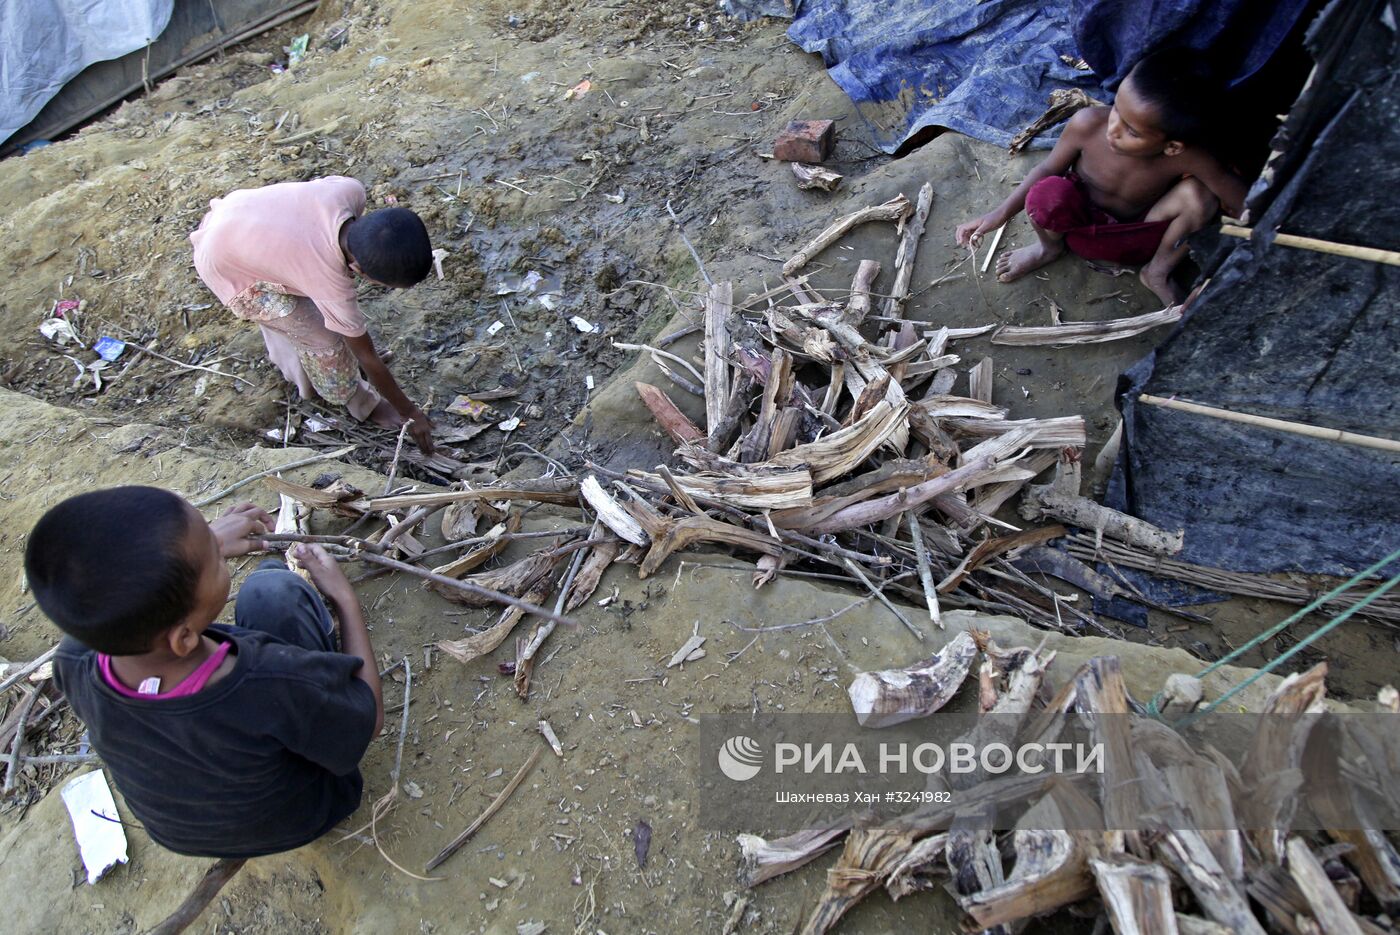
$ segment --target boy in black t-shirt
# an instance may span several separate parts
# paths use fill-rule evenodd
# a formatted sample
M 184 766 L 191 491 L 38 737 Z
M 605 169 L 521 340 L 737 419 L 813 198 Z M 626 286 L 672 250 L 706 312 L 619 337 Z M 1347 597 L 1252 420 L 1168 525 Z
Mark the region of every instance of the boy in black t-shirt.
M 244 581 L 235 606 L 235 627 L 213 624 L 227 602 L 230 578 L 225 559 L 264 548 L 257 537 L 273 525 L 270 517 L 254 504 L 242 504 L 211 523 L 174 493 L 150 487 L 121 487 L 70 497 L 43 515 L 28 539 L 25 570 L 39 606 L 67 635 L 55 657 L 55 678 L 89 731 L 91 744 L 106 763 L 128 805 L 153 839 L 176 853 L 194 856 L 244 858 L 290 850 L 316 839 L 357 809 L 363 789 L 357 763 L 383 723 L 382 693 L 372 647 L 357 598 L 335 561 L 319 546 L 297 545 L 294 556 L 310 573 L 315 589 L 276 560 L 267 560 Z M 336 650 L 334 624 L 317 588 L 340 620 L 341 651 Z

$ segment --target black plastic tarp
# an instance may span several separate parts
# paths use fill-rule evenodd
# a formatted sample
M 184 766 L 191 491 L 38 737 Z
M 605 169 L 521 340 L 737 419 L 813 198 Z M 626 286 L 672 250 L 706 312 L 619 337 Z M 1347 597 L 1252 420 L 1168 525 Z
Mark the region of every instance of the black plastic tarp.
M 1125 432 L 1116 491 L 1119 506 L 1160 526 L 1186 529 L 1184 560 L 1242 571 L 1354 572 L 1400 546 L 1400 453 L 1304 436 L 1145 404 L 1138 395 L 1183 399 L 1227 410 L 1390 439 L 1400 437 L 1400 268 L 1274 244 L 1274 231 L 1400 251 L 1400 91 L 1394 9 L 1378 0 L 1337 0 L 1317 19 L 1307 39 L 1319 67 L 1280 133 L 1281 146 L 1252 192 L 1249 205 L 1256 233 L 1251 241 L 1226 240 L 1207 267 L 1211 281 L 1170 339 L 1128 373 L 1122 404 Z

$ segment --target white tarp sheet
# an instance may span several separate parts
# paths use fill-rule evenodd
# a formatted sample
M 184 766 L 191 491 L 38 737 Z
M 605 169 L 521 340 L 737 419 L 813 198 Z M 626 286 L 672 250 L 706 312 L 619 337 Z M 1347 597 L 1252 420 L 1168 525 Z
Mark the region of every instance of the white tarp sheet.
M 30 122 L 68 81 L 92 63 L 117 58 L 142 48 L 159 36 L 171 18 L 174 0 L 0 0 L 0 142 Z

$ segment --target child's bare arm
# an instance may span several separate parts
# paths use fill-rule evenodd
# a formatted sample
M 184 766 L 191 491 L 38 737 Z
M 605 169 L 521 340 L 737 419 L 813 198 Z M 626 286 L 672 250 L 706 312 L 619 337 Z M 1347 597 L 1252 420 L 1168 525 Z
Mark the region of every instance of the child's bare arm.
M 960 225 L 955 232 L 958 245 L 976 244 L 984 234 L 1000 227 L 1024 209 L 1026 196 L 1032 186 L 1048 176 L 1064 174 L 1072 167 L 1079 156 L 1086 138 L 1090 132 L 1096 132 L 1101 120 L 1091 112 L 1096 108 L 1088 108 L 1078 112 L 1070 119 L 1051 153 L 1026 175 L 1024 179 L 1002 204 L 989 213 Z
M 432 456 L 434 449 L 432 438 L 433 424 L 426 414 L 404 394 L 394 377 L 377 352 L 370 337 L 366 334 L 345 339 L 369 381 L 409 425 L 409 432 L 425 456 Z
M 1244 209 L 1244 202 L 1248 192 L 1248 186 L 1245 180 L 1228 168 L 1215 157 L 1204 151 L 1197 151 L 1189 163 L 1188 173 L 1195 177 L 1208 188 L 1219 200 L 1224 211 L 1231 217 L 1240 217 Z
M 293 547 L 294 557 L 306 568 L 318 590 L 324 595 L 340 621 L 341 651 L 360 658 L 363 664 L 355 675 L 369 686 L 375 699 L 376 717 L 373 736 L 378 736 L 383 724 L 384 708 L 378 666 L 358 599 L 343 572 L 333 558 L 320 545 L 300 544 Z

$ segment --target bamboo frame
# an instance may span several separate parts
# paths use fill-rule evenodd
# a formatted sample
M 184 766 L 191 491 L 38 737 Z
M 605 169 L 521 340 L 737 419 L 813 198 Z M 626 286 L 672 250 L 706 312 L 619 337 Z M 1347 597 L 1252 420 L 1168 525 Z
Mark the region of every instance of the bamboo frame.
M 1160 397 L 1148 394 L 1140 394 L 1138 400 L 1151 405 L 1259 427 L 1269 428 L 1307 437 L 1400 453 L 1400 441 L 1290 421 L 1237 412 L 1187 401 Z
M 1278 245 L 1349 258 L 1395 266 L 1400 266 L 1400 252 L 1371 247 L 1334 242 L 1305 236 L 1277 232 L 1273 234 L 1272 242 Z M 1255 228 L 1226 224 L 1222 224 L 1220 230 L 1223 235 L 1251 240 L 1255 232 Z

